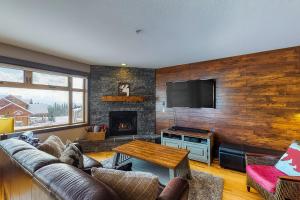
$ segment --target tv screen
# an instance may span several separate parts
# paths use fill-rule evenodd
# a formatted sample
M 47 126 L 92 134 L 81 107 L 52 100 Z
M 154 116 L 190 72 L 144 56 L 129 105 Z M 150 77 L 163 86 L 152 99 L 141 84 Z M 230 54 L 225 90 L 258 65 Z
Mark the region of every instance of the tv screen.
M 190 93 L 189 90 L 189 86 L 188 82 L 176 82 L 174 83 L 167 83 L 167 107 L 189 107 L 190 105 L 190 101 L 189 103 L 190 97 L 189 98 Z
M 202 108 L 215 108 L 215 82 L 214 78 L 209 80 L 194 80 L 183 82 L 168 82 L 167 85 L 167 107 L 179 107 Z

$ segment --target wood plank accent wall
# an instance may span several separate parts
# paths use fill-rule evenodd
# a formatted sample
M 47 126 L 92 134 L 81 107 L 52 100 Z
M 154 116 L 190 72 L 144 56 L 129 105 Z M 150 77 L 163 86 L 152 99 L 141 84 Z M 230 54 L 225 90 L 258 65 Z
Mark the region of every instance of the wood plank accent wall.
M 300 140 L 300 47 L 289 48 L 221 59 L 163 68 L 156 70 L 156 133 L 160 133 L 161 129 L 172 126 L 175 118 L 177 125 L 189 127 L 208 129 L 209 130 L 214 129 L 216 134 L 216 141 L 217 145 L 223 141 L 235 143 L 240 143 L 282 150 L 286 149 L 293 139 Z M 162 112 L 163 108 L 163 101 L 166 101 L 166 82 L 189 80 L 194 79 L 216 79 L 216 109 L 203 108 L 199 109 L 183 108 L 166 108 L 166 112 Z

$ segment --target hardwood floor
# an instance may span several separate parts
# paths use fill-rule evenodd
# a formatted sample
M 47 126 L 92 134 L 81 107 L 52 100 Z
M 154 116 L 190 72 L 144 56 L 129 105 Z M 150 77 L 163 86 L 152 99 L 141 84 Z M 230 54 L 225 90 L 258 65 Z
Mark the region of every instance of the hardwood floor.
M 246 181 L 246 177 L 244 173 L 242 173 L 230 170 L 224 169 L 219 166 L 216 161 L 211 165 L 213 166 L 208 166 L 207 164 L 194 161 L 190 161 L 190 163 L 191 169 L 204 172 L 215 175 L 216 176 L 222 177 L 224 179 L 224 183 L 223 200 L 262 200 L 262 199 L 257 193 L 254 189 L 251 188 L 251 193 L 247 192 L 245 184 Z M 95 153 L 89 153 L 86 155 L 90 156 L 99 161 L 112 157 L 115 154 L 112 152 L 99 152 Z

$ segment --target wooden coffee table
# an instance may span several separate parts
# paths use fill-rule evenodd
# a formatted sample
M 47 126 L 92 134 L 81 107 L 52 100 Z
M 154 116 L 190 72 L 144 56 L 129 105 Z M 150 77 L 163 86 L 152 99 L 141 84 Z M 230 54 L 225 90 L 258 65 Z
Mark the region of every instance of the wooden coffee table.
M 146 161 L 165 167 L 169 169 L 169 173 L 170 179 L 178 176 L 182 177 L 191 178 L 191 173 L 189 164 L 188 155 L 189 151 L 183 149 L 179 149 L 149 142 L 137 140 L 125 144 L 117 147 L 112 150 L 116 152 L 114 157 L 113 166 L 117 166 L 131 157 Z

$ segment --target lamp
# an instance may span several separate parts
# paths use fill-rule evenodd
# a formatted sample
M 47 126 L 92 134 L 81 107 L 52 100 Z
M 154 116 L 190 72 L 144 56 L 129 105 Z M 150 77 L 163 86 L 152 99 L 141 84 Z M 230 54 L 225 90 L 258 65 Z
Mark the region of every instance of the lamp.
M 13 133 L 14 131 L 14 118 L 0 118 L 0 134 L 6 134 Z

